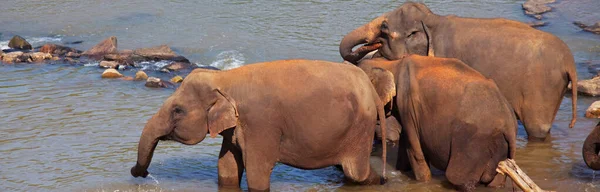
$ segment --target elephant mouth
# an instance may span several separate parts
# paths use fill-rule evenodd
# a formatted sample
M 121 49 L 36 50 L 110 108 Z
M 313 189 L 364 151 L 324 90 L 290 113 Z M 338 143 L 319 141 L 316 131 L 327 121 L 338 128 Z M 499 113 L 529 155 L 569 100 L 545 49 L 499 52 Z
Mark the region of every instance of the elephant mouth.
M 378 49 L 383 46 L 381 42 L 374 42 L 372 43 L 363 44 L 363 45 L 352 52 L 353 55 L 360 55 L 364 53 L 366 53 L 365 54 Z

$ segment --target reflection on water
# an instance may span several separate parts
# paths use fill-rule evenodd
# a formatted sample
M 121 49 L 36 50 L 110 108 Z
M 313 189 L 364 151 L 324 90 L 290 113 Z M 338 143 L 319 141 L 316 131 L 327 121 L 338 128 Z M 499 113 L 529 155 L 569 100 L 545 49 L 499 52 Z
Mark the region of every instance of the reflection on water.
M 97 63 L 90 63 L 83 66 L 73 66 L 66 64 L 43 65 L 39 64 L 17 65 L 0 64 L 0 187 L 0 191 L 158 191 L 164 190 L 187 191 L 217 191 L 217 157 L 221 138 L 208 138 L 199 145 L 187 146 L 171 142 L 160 142 L 150 168 L 151 176 L 144 179 L 130 177 L 129 170 L 136 160 L 137 144 L 144 124 L 173 90 L 147 88 L 140 82 L 101 79 Z M 36 47 L 45 42 L 61 42 L 84 41 L 71 46 L 81 49 L 89 48 L 102 39 L 114 35 L 119 38 L 119 49 L 130 49 L 166 44 L 199 65 L 208 65 L 224 68 L 233 68 L 244 64 L 277 59 L 302 58 L 341 61 L 337 46 L 344 34 L 377 16 L 398 6 L 402 2 L 377 0 L 364 2 L 334 0 L 324 1 L 279 1 L 275 2 L 237 1 L 214 1 L 198 3 L 183 1 L 72 2 L 59 0 L 42 2 L 16 1 L 7 6 L 0 6 L 0 47 L 6 46 L 10 37 L 16 33 L 25 37 Z M 575 128 L 568 129 L 571 114 L 569 98 L 564 100 L 559 111 L 549 141 L 541 143 L 530 143 L 525 140 L 525 133 L 521 128 L 518 139 L 517 162 L 542 188 L 559 191 L 600 191 L 600 179 L 585 165 L 581 157 L 581 147 L 584 139 L 598 121 L 582 118 L 586 107 L 597 99 L 579 96 L 579 119 Z M 278 164 L 273 172 L 271 188 L 275 191 L 358 191 L 448 191 L 449 187 L 442 172 L 436 170 L 433 181 L 424 183 L 415 181 L 393 169 L 394 154 L 390 153 L 389 182 L 383 186 L 355 186 L 343 183 L 343 174 L 333 167 L 317 170 L 301 170 Z M 582 32 L 570 23 L 575 20 L 591 23 L 600 17 L 600 3 L 593 0 L 564 0 L 554 4 L 556 10 L 545 15 L 551 24 L 541 29 L 557 35 L 570 46 L 578 64 L 579 79 L 590 78 L 596 71 L 589 71 L 584 61 L 600 59 L 600 36 Z M 504 17 L 524 21 L 533 20 L 522 14 L 521 1 L 495 0 L 485 2 L 469 1 L 431 0 L 426 2 L 435 13 L 482 17 Z M 372 164 L 381 171 L 381 158 L 372 157 Z M 159 68 L 163 63 L 142 64 L 147 69 Z M 131 77 L 135 70 L 123 72 Z M 492 191 L 480 187 L 479 191 Z M 509 184 L 504 190 L 512 190 Z M 241 184 L 246 190 L 246 181 Z

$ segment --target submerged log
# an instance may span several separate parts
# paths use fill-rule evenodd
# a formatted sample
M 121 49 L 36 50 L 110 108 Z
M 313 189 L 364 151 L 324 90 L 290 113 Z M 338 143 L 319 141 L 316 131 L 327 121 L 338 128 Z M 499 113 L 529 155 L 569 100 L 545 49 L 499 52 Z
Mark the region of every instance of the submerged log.
M 498 166 L 499 167 L 495 170 L 499 173 L 503 175 L 507 175 L 515 182 L 517 186 L 523 190 L 525 192 L 541 192 L 546 191 L 541 189 L 538 185 L 533 182 L 529 176 L 528 176 L 521 170 L 513 159 L 506 159 L 508 160 L 501 161 Z

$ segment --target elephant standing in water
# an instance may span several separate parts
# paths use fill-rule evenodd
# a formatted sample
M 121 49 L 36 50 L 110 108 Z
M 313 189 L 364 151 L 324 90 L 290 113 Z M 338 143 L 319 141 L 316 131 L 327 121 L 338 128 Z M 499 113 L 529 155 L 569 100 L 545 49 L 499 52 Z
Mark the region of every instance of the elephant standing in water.
M 517 116 L 523 123 L 530 139 L 545 139 L 550 131 L 553 122 L 569 83 L 577 85 L 577 76 L 574 59 L 567 45 L 556 36 L 533 28 L 523 23 L 505 19 L 488 19 L 466 18 L 454 16 L 442 16 L 432 13 L 428 7 L 421 3 L 407 2 L 398 8 L 379 17 L 347 34 L 340 43 L 340 54 L 345 60 L 355 64 L 365 55 L 374 50 L 379 50 L 374 56 L 394 60 L 400 59 L 409 54 L 427 55 L 439 57 L 456 58 L 462 61 L 488 78 L 493 79 L 502 93 L 510 103 Z M 573 127 L 576 120 L 577 86 L 572 87 L 572 108 L 573 116 L 569 127 Z M 353 47 L 365 43 L 365 45 L 353 51 Z
M 403 136 L 400 141 L 408 144 L 406 149 L 399 149 L 397 156 L 408 155 L 408 160 L 414 172 L 415 178 L 420 181 L 427 181 L 431 179 L 430 164 L 438 169 L 446 171 L 446 178 L 461 191 L 470 191 L 475 189 L 476 184 L 483 183 L 491 187 L 498 187 L 504 185 L 506 177 L 496 172 L 498 163 L 508 158 L 514 159 L 516 147 L 517 120 L 509 103 L 503 96 L 494 82 L 457 59 L 441 58 L 412 55 L 399 60 L 391 61 L 379 58 L 364 61 L 358 64 L 373 80 L 379 75 L 380 71 L 392 71 L 395 80 L 390 85 L 388 81 L 375 81 L 374 85 L 379 90 L 394 90 L 385 87 L 395 87 L 395 94 L 383 92 L 385 102 L 392 100 L 393 104 L 392 114 L 400 121 L 400 126 L 387 126 L 388 129 L 401 127 Z M 381 133 L 400 133 L 400 130 L 388 130 Z M 387 134 L 391 137 L 382 140 L 394 140 L 396 135 Z
M 248 186 L 251 191 L 269 190 L 271 171 L 277 162 L 304 169 L 316 169 L 334 165 L 342 165 L 346 178 L 362 184 L 379 184 L 386 181 L 372 170 L 369 160 L 378 117 L 385 116 L 383 106 L 369 78 L 362 70 L 355 66 L 323 61 L 299 60 L 284 60 L 249 65 L 225 71 L 219 71 L 196 69 L 187 76 L 180 87 L 167 99 L 157 113 L 149 120 L 144 128 L 139 142 L 137 163 L 130 171 L 134 177 L 149 175 L 147 169 L 159 140 L 172 140 L 188 145 L 193 145 L 202 141 L 208 133 L 212 138 L 219 134 L 224 137 L 218 163 L 218 181 L 220 186 L 239 187 L 243 171 L 246 170 Z M 378 118 L 385 125 L 385 118 Z M 390 73 L 388 80 L 393 81 Z M 383 158 L 385 166 L 385 154 Z

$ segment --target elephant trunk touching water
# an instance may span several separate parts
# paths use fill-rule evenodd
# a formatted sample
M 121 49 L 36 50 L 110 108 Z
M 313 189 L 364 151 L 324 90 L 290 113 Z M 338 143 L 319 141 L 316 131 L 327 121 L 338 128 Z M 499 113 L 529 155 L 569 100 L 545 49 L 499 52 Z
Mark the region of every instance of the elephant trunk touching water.
M 600 123 L 598 123 L 594 129 L 592 131 L 587 137 L 584 142 L 582 150 L 583 158 L 585 162 L 588 167 L 594 170 L 600 170 L 600 157 L 598 154 L 600 151 Z
M 495 81 L 502 93 L 510 103 L 518 119 L 522 121 L 530 139 L 545 139 L 549 133 L 556 114 L 567 89 L 568 83 L 577 84 L 577 76 L 574 59 L 567 45 L 556 36 L 533 28 L 523 23 L 505 19 L 489 19 L 467 18 L 452 16 L 441 16 L 433 13 L 422 3 L 407 2 L 395 10 L 385 13 L 366 24 L 357 28 L 345 36 L 340 43 L 339 49 L 342 57 L 349 62 L 356 64 L 369 51 L 377 50 L 377 56 L 390 60 L 399 60 L 411 54 L 425 55 L 448 58 L 457 58 L 485 76 Z M 569 126 L 573 127 L 576 120 L 577 96 L 576 85 L 572 90 L 572 106 L 573 116 Z M 354 47 L 363 43 L 367 44 L 352 51 Z

